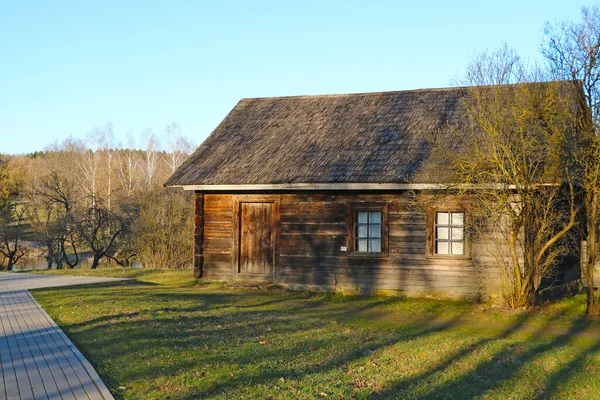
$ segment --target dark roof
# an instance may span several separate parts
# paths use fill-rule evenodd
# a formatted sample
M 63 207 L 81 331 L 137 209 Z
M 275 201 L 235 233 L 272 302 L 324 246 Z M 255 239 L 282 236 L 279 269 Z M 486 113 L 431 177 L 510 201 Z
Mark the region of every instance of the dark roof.
M 467 88 L 445 88 L 376 93 L 242 99 L 203 143 L 168 180 L 165 185 L 215 185 L 309 183 L 423 183 L 440 182 L 447 168 L 428 161 L 432 136 L 456 121 L 460 113 L 461 99 L 467 92 Z

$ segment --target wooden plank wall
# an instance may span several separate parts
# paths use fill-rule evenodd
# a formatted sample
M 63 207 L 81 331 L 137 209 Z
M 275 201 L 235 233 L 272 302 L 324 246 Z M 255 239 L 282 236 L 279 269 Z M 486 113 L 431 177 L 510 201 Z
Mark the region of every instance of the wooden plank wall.
M 440 260 L 426 256 L 426 212 L 411 212 L 403 195 L 399 194 L 283 194 L 281 198 L 281 251 L 280 282 L 296 285 L 332 286 L 341 291 L 366 291 L 379 290 L 421 295 L 427 294 L 446 295 L 461 297 L 478 294 L 478 285 L 470 260 Z M 353 255 L 340 251 L 340 247 L 347 245 L 346 227 L 348 203 L 368 205 L 375 202 L 388 202 L 389 256 L 380 258 Z
M 233 269 L 232 263 L 233 235 L 233 195 L 223 195 L 205 194 L 204 199 L 204 271 L 203 277 L 209 280 L 231 280 Z
M 285 193 L 280 195 L 281 205 L 279 248 L 279 262 L 276 267 L 279 282 L 294 288 L 317 288 L 353 292 L 381 290 L 411 295 L 443 295 L 455 297 L 477 297 L 480 293 L 479 277 L 469 259 L 441 259 L 426 256 L 426 211 L 418 212 L 409 209 L 403 194 L 353 194 L 339 193 Z M 233 201 L 235 194 L 204 194 L 204 278 L 211 280 L 231 280 L 233 269 Z M 389 256 L 381 258 L 350 255 L 339 248 L 347 245 L 347 203 L 368 203 L 384 201 L 388 203 L 389 219 Z M 473 257 L 478 256 L 474 245 Z

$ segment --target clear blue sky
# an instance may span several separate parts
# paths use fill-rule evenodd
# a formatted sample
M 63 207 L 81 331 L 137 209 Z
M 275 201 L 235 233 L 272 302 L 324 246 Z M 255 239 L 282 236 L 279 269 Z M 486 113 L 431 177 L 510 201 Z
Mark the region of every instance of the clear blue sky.
M 578 17 L 581 6 L 589 4 L 578 0 L 428 1 L 181 1 L 5 1 L 0 3 L 0 153 L 22 153 L 40 150 L 53 140 L 61 140 L 70 135 L 82 137 L 94 127 L 112 121 L 117 137 L 124 138 L 129 129 L 137 134 L 147 127 L 160 134 L 171 121 L 179 122 L 184 134 L 198 145 L 242 97 L 383 91 L 447 86 L 477 52 L 500 45 L 505 41 L 524 56 L 536 58 L 544 22 Z

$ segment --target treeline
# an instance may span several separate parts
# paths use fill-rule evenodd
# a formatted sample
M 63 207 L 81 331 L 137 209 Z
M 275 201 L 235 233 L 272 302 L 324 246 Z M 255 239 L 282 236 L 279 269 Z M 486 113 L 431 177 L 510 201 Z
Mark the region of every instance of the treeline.
M 16 266 L 26 268 L 43 260 L 47 268 L 72 268 L 90 261 L 92 269 L 108 261 L 125 267 L 137 263 L 145 267 L 162 268 L 187 268 L 191 264 L 193 217 L 190 194 L 179 190 L 165 190 L 162 184 L 193 150 L 193 146 L 182 134 L 178 125 L 174 123 L 167 127 L 161 138 L 150 131 L 143 132 L 137 146 L 131 134 L 126 144 L 116 142 L 111 124 L 95 129 L 83 139 L 73 138 L 49 145 L 45 150 L 22 156 L 0 156 L 0 269 L 11 270 Z

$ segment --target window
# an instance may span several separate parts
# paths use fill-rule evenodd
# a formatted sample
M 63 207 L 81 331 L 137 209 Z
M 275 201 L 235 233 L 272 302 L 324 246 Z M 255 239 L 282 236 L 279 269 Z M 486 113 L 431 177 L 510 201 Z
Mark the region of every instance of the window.
M 435 224 L 434 228 L 435 232 L 434 254 L 439 255 L 464 255 L 465 251 L 464 218 L 464 212 L 437 211 L 435 214 Z
M 355 235 L 355 252 L 378 253 L 382 252 L 382 211 L 356 211 L 355 220 L 355 227 L 354 231 Z
M 347 213 L 347 244 L 342 251 L 346 251 L 349 256 L 364 257 L 388 257 L 388 206 L 387 202 L 357 202 L 348 204 Z

